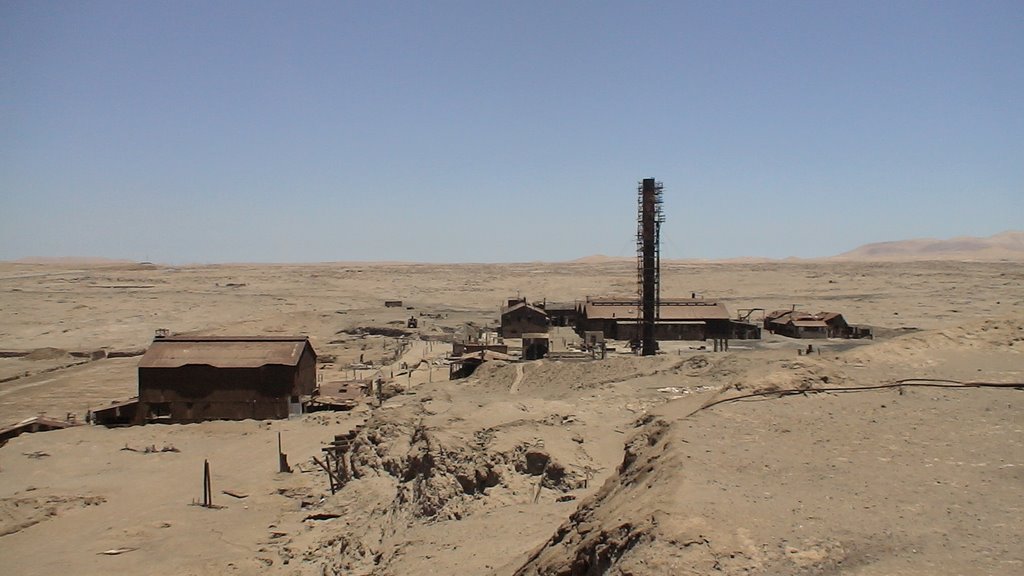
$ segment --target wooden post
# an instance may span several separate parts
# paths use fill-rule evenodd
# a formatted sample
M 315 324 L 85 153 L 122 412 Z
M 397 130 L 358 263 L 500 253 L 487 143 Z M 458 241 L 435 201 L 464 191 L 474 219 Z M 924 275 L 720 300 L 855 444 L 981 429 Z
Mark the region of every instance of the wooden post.
M 336 478 L 335 473 L 331 470 L 329 465 L 322 462 L 314 456 L 313 458 L 314 462 L 318 465 L 328 474 L 331 493 L 335 494 L 336 490 L 340 485 Z M 329 464 L 330 461 L 329 452 L 325 452 L 325 458 Z
M 279 473 L 288 473 L 292 472 L 292 471 L 287 461 L 287 455 L 283 453 L 282 446 L 282 439 L 281 432 L 278 432 L 278 444 L 279 466 Z
M 212 490 L 210 468 L 208 460 L 204 460 L 204 473 L 203 490 L 204 490 L 203 497 L 203 507 L 212 507 Z

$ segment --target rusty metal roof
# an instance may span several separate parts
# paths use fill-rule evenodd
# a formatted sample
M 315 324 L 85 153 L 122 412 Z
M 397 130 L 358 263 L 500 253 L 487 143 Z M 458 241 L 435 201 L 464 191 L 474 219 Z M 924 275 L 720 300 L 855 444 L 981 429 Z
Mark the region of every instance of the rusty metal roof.
M 523 309 L 526 309 L 534 312 L 539 315 L 548 316 L 547 312 L 543 309 L 537 307 L 523 302 L 521 302 L 507 308 L 502 312 L 502 317 L 516 311 Z
M 546 311 L 550 311 L 571 312 L 577 309 L 577 303 L 550 302 L 546 302 L 542 308 Z
M 510 355 L 488 350 L 482 350 L 475 352 L 467 353 L 460 356 L 451 357 L 447 360 L 454 364 L 459 364 L 467 362 L 500 361 L 513 361 L 518 359 Z
M 765 323 L 778 324 L 783 325 L 790 324 L 803 327 L 826 326 L 830 322 L 842 317 L 841 313 L 827 312 L 822 312 L 817 314 L 813 314 L 801 311 L 789 310 L 780 310 L 767 315 L 765 319 Z
M 801 327 L 810 327 L 827 328 L 828 326 L 825 321 L 819 320 L 812 320 L 808 319 L 806 320 L 793 320 L 792 323 L 794 326 Z
M 270 365 L 296 366 L 305 349 L 311 346 L 306 337 L 179 337 L 156 338 L 139 363 L 139 368 L 176 368 L 188 365 L 206 365 L 221 368 L 252 368 Z
M 713 319 L 730 320 L 730 315 L 724 304 L 716 301 L 700 299 L 661 299 L 658 316 L 659 320 L 671 321 L 676 320 L 706 320 Z M 583 312 L 588 319 L 605 319 L 609 320 L 636 319 L 642 315 L 638 300 L 618 299 L 588 299 L 583 305 Z

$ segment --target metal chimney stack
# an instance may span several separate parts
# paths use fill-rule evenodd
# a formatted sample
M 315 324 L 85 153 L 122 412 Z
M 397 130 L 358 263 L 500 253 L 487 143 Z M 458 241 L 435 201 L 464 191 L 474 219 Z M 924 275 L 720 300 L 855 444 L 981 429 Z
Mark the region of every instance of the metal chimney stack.
M 638 225 L 637 240 L 638 262 L 638 293 L 641 306 L 638 330 L 641 355 L 650 356 L 656 353 L 655 327 L 659 312 L 660 294 L 660 226 L 664 221 L 662 206 L 662 198 L 663 184 L 652 178 L 646 178 L 641 181 L 638 188 Z

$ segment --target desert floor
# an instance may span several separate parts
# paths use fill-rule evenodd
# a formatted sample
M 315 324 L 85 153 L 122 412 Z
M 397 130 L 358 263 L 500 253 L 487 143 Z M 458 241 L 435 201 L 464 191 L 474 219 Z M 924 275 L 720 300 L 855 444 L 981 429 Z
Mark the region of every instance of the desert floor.
M 0 352 L 0 415 L 0 427 L 43 413 L 59 419 L 135 395 L 137 360 L 157 329 L 217 335 L 308 334 L 319 354 L 324 382 L 348 379 L 360 357 L 382 367 L 397 394 L 378 406 L 368 403 L 350 412 L 311 414 L 292 419 L 112 428 L 85 426 L 19 436 L 0 448 L 0 564 L 5 574 L 49 574 L 70 568 L 78 574 L 488 574 L 1024 574 L 1024 394 L 1016 387 L 966 387 L 933 381 L 1024 383 L 1024 267 L 1019 263 L 903 262 L 664 263 L 662 295 L 723 299 L 730 310 L 790 308 L 842 312 L 850 322 L 875 327 L 874 341 L 812 341 L 820 354 L 797 355 L 809 342 L 768 335 L 760 342 L 734 341 L 729 352 L 711 352 L 692 342 L 664 343 L 662 355 L 646 358 L 614 353 L 604 360 L 489 363 L 465 380 L 448 381 L 442 359 L 466 325 L 496 327 L 501 303 L 510 295 L 568 303 L 586 296 L 635 294 L 635 267 L 627 261 L 589 264 L 427 265 L 374 264 L 166 266 L 142 265 L 67 266 L 0 263 Z M 327 441 L 362 424 L 352 455 L 355 478 L 332 496 L 325 473 L 312 462 Z M 402 328 L 410 314 L 421 320 L 402 347 L 396 338 L 365 334 L 365 328 Z M 201 508 L 203 460 L 210 461 L 216 508 Z M 278 434 L 295 472 L 278 473 Z M 390 299 L 401 299 L 408 308 L 384 308 Z

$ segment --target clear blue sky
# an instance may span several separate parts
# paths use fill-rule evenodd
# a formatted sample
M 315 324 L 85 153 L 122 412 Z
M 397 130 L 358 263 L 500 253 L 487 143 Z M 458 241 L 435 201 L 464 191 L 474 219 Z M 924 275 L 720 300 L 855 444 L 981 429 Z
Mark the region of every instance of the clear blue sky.
M 0 6 L 0 260 L 32 256 L 99 256 L 175 263 L 240 261 L 273 262 L 348 260 L 491 261 L 563 260 L 595 253 L 633 255 L 637 180 L 654 176 L 665 184 L 664 257 L 675 258 L 826 256 L 869 242 L 917 237 L 982 236 L 1024 227 L 1024 1 L 660 2 L 417 2 L 1 1 Z

